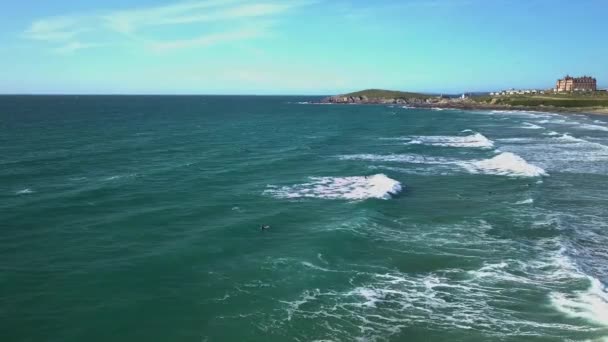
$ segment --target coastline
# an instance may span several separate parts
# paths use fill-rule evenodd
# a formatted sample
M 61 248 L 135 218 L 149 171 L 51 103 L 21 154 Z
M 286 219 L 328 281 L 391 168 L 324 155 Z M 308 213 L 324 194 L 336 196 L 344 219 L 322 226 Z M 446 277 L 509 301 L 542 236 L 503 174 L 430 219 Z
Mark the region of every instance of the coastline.
M 449 109 L 472 110 L 501 110 L 524 111 L 531 111 L 552 113 L 573 114 L 585 114 L 608 115 L 608 108 L 603 108 L 570 107 L 536 106 L 513 106 L 480 104 L 474 103 L 472 104 L 465 104 L 461 105 L 449 104 L 417 105 L 411 105 L 412 108 L 434 108 Z
M 608 115 L 608 107 L 568 107 L 546 106 L 542 105 L 538 106 L 522 106 L 482 103 L 469 99 L 420 99 L 416 98 L 410 99 L 383 99 L 360 97 L 330 96 L 312 104 L 365 105 L 395 105 L 406 106 L 412 108 L 439 109 L 472 110 L 495 110 L 532 111 L 553 113 L 574 114 Z

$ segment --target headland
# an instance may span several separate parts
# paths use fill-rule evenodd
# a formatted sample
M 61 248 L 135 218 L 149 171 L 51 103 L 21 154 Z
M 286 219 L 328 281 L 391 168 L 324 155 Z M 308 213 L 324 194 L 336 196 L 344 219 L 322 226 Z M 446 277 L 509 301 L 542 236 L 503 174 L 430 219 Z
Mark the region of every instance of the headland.
M 376 89 L 370 89 L 357 92 L 323 98 L 319 103 L 328 104 L 389 104 L 406 106 L 414 108 L 432 108 L 478 110 L 525 110 L 550 112 L 608 114 L 608 91 L 568 92 L 509 92 L 481 94 L 464 94 L 460 96 L 449 96 Z

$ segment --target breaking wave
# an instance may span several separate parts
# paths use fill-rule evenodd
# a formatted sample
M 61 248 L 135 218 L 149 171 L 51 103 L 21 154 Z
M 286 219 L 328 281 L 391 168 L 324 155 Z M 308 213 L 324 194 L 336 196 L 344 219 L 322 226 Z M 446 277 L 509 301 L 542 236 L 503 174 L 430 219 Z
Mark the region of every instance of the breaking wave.
M 506 257 L 512 246 L 488 233 L 492 226 L 482 221 L 478 224 L 450 225 L 439 231 L 412 232 L 375 227 L 374 234 L 389 240 L 423 241 L 437 245 L 438 251 L 457 251 L 468 254 L 488 244 L 495 248 L 497 256 L 469 269 L 453 268 L 420 273 L 402 272 L 388 268 L 362 268 L 357 265 L 330 265 L 318 266 L 309 262 L 299 263 L 311 272 L 328 273 L 352 273 L 348 276 L 350 287 L 318 288 L 304 289 L 299 296 L 281 301 L 284 306 L 285 322 L 299 322 L 320 319 L 324 322 L 319 328 L 326 329 L 333 340 L 350 340 L 353 336 L 347 327 L 353 323 L 361 328 L 354 340 L 376 341 L 386 339 L 418 324 L 427 324 L 439 329 L 477 329 L 488 339 L 502 339 L 515 336 L 520 340 L 527 340 L 533 337 L 554 336 L 577 332 L 596 336 L 605 332 L 608 325 L 608 295 L 605 287 L 600 281 L 581 272 L 566 255 L 560 239 L 547 239 L 530 246 L 527 252 L 531 259 L 523 260 Z M 516 302 L 522 293 L 547 301 L 550 305 L 540 305 L 524 315 L 503 303 Z M 546 320 L 547 315 L 559 313 L 565 316 L 563 320 Z M 576 319 L 583 319 L 590 324 L 578 325 Z M 475 235 L 475 239 L 465 238 L 471 234 Z M 511 291 L 507 288 L 516 288 L 522 291 Z M 572 291 L 573 286 L 581 291 Z M 449 234 L 446 239 L 441 233 Z
M 450 147 L 473 148 L 485 148 L 489 149 L 494 147 L 494 142 L 483 135 L 479 133 L 473 133 L 475 134 L 464 136 L 420 136 L 414 137 L 413 142 L 418 142 L 422 144 L 434 146 Z
M 483 135 L 466 129 L 463 133 L 474 133 L 463 136 L 416 136 L 400 138 L 395 138 L 383 139 L 386 140 L 398 140 L 409 141 L 408 144 L 420 144 L 432 146 L 447 147 L 472 148 L 485 148 L 489 149 L 494 147 L 494 142 Z
M 561 141 L 566 142 L 576 143 L 586 145 L 589 147 L 592 147 L 596 149 L 608 151 L 608 146 L 593 142 L 583 139 L 574 137 L 568 134 L 564 134 L 559 137 L 554 139 Z
M 291 186 L 277 187 L 270 186 L 264 193 L 278 198 L 310 198 L 333 199 L 362 200 L 374 198 L 379 199 L 390 199 L 392 195 L 396 195 L 402 191 L 402 187 L 401 183 L 382 174 L 378 174 L 373 176 L 339 177 L 311 177 L 310 182 Z
M 502 139 L 499 141 L 505 144 L 500 146 L 501 151 L 510 152 L 523 156 L 532 163 L 550 172 L 569 173 L 584 173 L 605 174 L 608 170 L 608 146 L 600 143 L 604 141 L 597 142 L 591 138 L 580 138 L 567 133 L 559 133 L 554 131 L 550 131 L 537 138 L 531 138 L 527 141 L 511 139 Z
M 537 166 L 530 164 L 518 155 L 508 152 L 504 152 L 490 159 L 480 160 L 466 160 L 468 161 L 410 154 L 380 155 L 370 154 L 348 155 L 338 156 L 343 160 L 360 160 L 369 161 L 392 162 L 416 164 L 447 165 L 454 165 L 474 174 L 483 174 L 498 175 L 516 177 L 535 177 L 548 175 L 545 170 Z
M 468 171 L 472 173 L 478 173 L 500 175 L 518 177 L 531 177 L 546 176 L 547 174 L 544 169 L 528 163 L 522 158 L 514 153 L 504 152 L 490 159 L 471 162 L 461 162 L 460 165 Z
M 388 155 L 366 154 L 357 154 L 353 155 L 344 155 L 338 156 L 339 159 L 344 160 L 355 160 L 370 161 L 393 162 L 405 163 L 420 164 L 446 164 L 453 163 L 449 159 L 437 157 L 428 157 L 423 155 L 409 154 L 396 154 Z
M 608 326 L 608 293 L 606 287 L 597 279 L 588 275 L 586 277 L 590 285 L 587 290 L 579 291 L 573 294 L 568 294 L 555 292 L 550 295 L 551 303 L 555 308 L 569 317 L 580 318 L 606 326 Z
M 579 128 L 589 130 L 604 131 L 608 132 L 608 127 L 598 125 L 588 124 L 583 124 L 577 127 Z
M 533 129 L 535 130 L 540 129 L 544 129 L 544 127 L 534 124 L 526 122 L 525 121 L 522 128 L 527 129 Z

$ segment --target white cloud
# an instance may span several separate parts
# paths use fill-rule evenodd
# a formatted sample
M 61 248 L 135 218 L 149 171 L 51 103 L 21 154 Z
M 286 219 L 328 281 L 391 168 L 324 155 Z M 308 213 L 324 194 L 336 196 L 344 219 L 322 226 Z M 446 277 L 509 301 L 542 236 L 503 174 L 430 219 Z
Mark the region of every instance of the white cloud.
M 151 44 L 152 50 L 161 51 L 197 47 L 204 47 L 227 42 L 243 40 L 259 37 L 264 34 L 264 30 L 252 29 L 217 33 L 204 35 L 191 39 L 185 39 L 170 41 L 165 41 L 155 42 Z
M 240 0 L 209 0 L 205 1 L 187 2 L 168 6 L 162 6 L 142 9 L 114 12 L 104 16 L 106 26 L 115 31 L 127 34 L 149 27 L 165 25 L 175 25 L 201 23 L 215 21 L 233 21 L 241 19 L 265 17 L 279 14 L 304 4 L 303 2 L 293 2 L 280 3 L 272 2 L 250 3 Z
M 56 52 L 69 53 L 99 45 L 89 40 L 100 40 L 117 39 L 116 33 L 122 34 L 155 50 L 166 50 L 207 46 L 229 41 L 236 41 L 257 38 L 267 33 L 270 27 L 267 23 L 277 16 L 295 8 L 313 3 L 318 0 L 260 0 L 256 1 L 238 0 L 195 0 L 175 3 L 168 5 L 127 10 L 99 12 L 85 15 L 44 18 L 33 22 L 23 35 L 27 39 L 49 42 L 61 45 L 52 49 Z M 188 36 L 180 36 L 170 37 L 163 41 L 151 34 L 159 30 L 146 30 L 147 28 L 199 24 L 188 28 Z M 209 27 L 202 24 L 216 22 L 216 33 L 209 33 Z M 167 30 L 175 35 L 176 30 Z
M 121 33 L 130 33 L 144 26 L 151 26 L 164 24 L 168 24 L 168 21 L 175 21 L 175 23 L 180 23 L 179 18 L 184 21 L 186 17 L 195 14 L 200 15 L 210 8 L 228 5 L 241 2 L 243 0 L 208 0 L 206 1 L 195 1 L 183 2 L 170 5 L 119 11 L 112 12 L 102 16 L 107 27 Z
M 84 43 L 77 41 L 71 41 L 64 45 L 53 49 L 53 52 L 60 54 L 64 54 L 64 55 L 73 53 L 80 50 L 92 48 L 101 46 L 103 44 L 89 43 Z
M 86 29 L 81 26 L 81 19 L 77 17 L 54 17 L 38 20 L 33 22 L 28 29 L 24 32 L 24 36 L 29 39 L 44 41 L 66 41 L 71 39 Z

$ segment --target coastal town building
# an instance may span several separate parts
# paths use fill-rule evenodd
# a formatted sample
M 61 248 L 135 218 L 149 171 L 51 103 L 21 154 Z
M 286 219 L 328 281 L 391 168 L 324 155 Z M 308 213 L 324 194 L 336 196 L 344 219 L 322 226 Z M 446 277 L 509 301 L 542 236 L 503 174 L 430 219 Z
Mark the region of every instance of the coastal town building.
M 545 94 L 545 90 L 529 89 L 524 90 L 508 89 L 510 90 L 505 90 L 498 92 L 491 92 L 490 95 L 493 96 L 515 95 L 539 94 Z
M 586 76 L 580 77 L 575 78 L 568 75 L 566 77 L 557 81 L 555 91 L 558 92 L 586 91 L 597 91 L 597 82 L 595 78 Z

